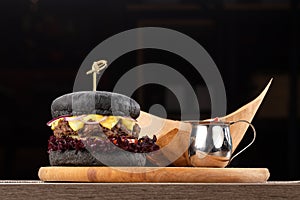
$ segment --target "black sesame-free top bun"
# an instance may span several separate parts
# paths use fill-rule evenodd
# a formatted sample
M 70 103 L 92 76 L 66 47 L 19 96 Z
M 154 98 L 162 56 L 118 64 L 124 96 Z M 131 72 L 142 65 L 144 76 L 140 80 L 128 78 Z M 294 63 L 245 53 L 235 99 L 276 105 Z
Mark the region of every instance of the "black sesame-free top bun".
M 135 119 L 139 116 L 140 112 L 140 106 L 136 101 L 129 97 L 121 94 L 103 91 L 81 91 L 79 92 L 75 92 L 63 95 L 57 98 L 52 102 L 51 109 L 51 113 L 53 118 L 55 118 L 64 115 L 73 115 L 92 114 L 109 115 L 130 117 Z

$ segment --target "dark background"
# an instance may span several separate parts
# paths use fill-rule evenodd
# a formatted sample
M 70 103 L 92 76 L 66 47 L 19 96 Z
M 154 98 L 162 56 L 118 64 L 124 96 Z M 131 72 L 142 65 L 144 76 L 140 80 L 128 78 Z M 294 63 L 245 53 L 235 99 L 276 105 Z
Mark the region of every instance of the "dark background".
M 113 1 L 85 0 L 28 0 L 18 1 L 2 0 L 0 10 L 0 34 L 1 38 L 0 51 L 0 94 L 1 100 L 0 179 L 38 179 L 37 174 L 39 167 L 48 165 L 47 148 L 47 140 L 51 133 L 50 128 L 45 123 L 51 119 L 50 108 L 52 100 L 65 93 L 72 92 L 74 79 L 81 64 L 90 51 L 105 39 L 118 33 L 135 27 L 154 26 L 175 29 L 193 38 L 205 48 L 217 65 L 223 78 L 227 94 L 227 113 L 231 112 L 255 98 L 273 76 L 273 83 L 253 122 L 258 134 L 256 142 L 230 164 L 234 167 L 268 167 L 271 174 L 270 180 L 295 180 L 300 178 L 299 104 L 299 48 L 300 6 L 297 1 L 277 0 L 210 1 L 142 0 L 129 1 L 119 0 Z M 190 82 L 199 96 L 202 119 L 210 115 L 210 102 L 202 79 L 184 59 L 171 53 L 159 50 L 148 49 L 127 53 L 113 62 L 104 74 L 98 90 L 112 90 L 116 82 L 125 72 L 139 64 L 154 62 L 166 64 L 181 72 Z M 151 105 L 159 103 L 166 107 L 169 118 L 178 119 L 180 114 L 176 106 L 178 102 L 174 98 L 172 107 L 168 107 L 168 102 L 176 96 L 166 88 L 156 85 L 147 85 L 137 90 L 133 96 L 140 103 L 143 110 L 148 111 Z M 240 146 L 245 145 L 251 138 L 251 134 L 247 134 Z

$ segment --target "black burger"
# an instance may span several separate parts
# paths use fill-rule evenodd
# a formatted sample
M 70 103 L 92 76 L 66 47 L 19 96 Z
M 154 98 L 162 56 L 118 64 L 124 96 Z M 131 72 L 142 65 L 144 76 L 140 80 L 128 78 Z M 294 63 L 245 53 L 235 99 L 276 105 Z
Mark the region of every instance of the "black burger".
M 102 91 L 83 91 L 70 93 L 59 97 L 52 102 L 51 108 L 51 112 L 53 119 L 46 124 L 52 128 L 53 132 L 48 141 L 48 149 L 50 165 L 55 166 L 101 166 L 105 165 L 118 166 L 145 166 L 146 162 L 146 153 L 150 153 L 160 149 L 156 142 L 156 137 L 150 138 L 146 136 L 139 138 L 140 128 L 136 120 L 140 113 L 140 107 L 138 103 L 131 98 L 121 94 Z

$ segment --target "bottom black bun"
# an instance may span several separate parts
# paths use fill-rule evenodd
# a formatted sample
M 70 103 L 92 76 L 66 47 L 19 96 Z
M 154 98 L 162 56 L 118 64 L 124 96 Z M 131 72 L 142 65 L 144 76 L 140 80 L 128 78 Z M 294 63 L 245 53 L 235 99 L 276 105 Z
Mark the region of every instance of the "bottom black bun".
M 82 151 L 70 150 L 64 151 L 49 151 L 49 157 L 50 165 L 53 166 L 146 166 L 146 155 L 143 153 L 134 153 L 123 151 L 114 152 L 110 153 L 98 153 L 96 158 L 87 150 Z

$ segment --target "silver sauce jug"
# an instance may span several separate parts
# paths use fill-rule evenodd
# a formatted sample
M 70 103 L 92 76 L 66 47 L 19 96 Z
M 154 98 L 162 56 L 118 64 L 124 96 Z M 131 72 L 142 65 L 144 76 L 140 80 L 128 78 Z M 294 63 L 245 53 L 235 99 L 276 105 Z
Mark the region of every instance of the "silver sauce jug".
M 190 143 L 188 152 L 191 165 L 195 167 L 224 167 L 228 165 L 232 160 L 246 149 L 255 141 L 256 136 L 256 132 L 254 126 L 246 120 L 240 120 L 232 122 L 210 121 L 187 121 L 192 124 L 192 130 L 190 138 Z M 230 132 L 230 126 L 236 123 L 247 123 L 252 128 L 254 136 L 252 141 L 244 148 L 233 156 L 232 155 L 232 140 Z

